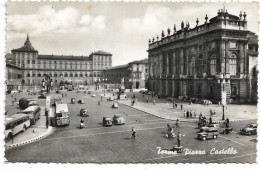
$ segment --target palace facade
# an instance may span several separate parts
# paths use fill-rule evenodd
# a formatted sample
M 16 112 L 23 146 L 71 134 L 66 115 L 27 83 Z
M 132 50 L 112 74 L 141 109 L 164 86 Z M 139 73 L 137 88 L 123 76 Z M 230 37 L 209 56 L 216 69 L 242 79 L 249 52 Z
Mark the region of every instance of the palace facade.
M 23 47 L 16 49 L 11 50 L 12 54 L 12 60 L 7 62 L 19 68 L 21 72 L 21 77 L 18 79 L 16 84 L 24 83 L 26 85 L 41 85 L 42 81 L 45 80 L 45 75 L 49 75 L 54 85 L 55 84 L 59 84 L 61 82 L 66 82 L 81 84 L 93 84 L 95 81 L 100 79 L 102 71 L 103 70 L 112 66 L 112 54 L 102 51 L 93 52 L 88 56 L 83 56 L 53 55 L 42 55 L 37 53 L 39 52 L 32 47 L 28 34 L 25 42 Z
M 246 13 L 241 13 L 237 16 L 230 14 L 225 10 L 220 9 L 216 16 L 208 20 L 207 14 L 204 21 L 200 25 L 198 18 L 196 22 L 198 24 L 192 29 L 187 21 L 186 25 L 182 21 L 180 30 L 176 30 L 176 26 L 174 26 L 173 33 L 169 27 L 166 34 L 163 30 L 160 38 L 158 36 L 149 41 L 148 57 L 149 73 L 149 82 L 148 89 L 169 97 L 181 98 L 186 97 L 191 97 L 209 99 L 216 102 L 223 101 L 224 98 L 227 103 L 240 103 L 252 101 L 252 86 L 250 79 L 251 67 L 258 64 L 249 66 L 249 60 L 254 59 L 253 63 L 257 62 L 258 50 L 258 45 L 256 45 L 255 53 L 248 53 L 249 41 L 249 37 L 257 37 L 247 29 L 247 22 Z M 248 57 L 253 54 L 252 58 Z

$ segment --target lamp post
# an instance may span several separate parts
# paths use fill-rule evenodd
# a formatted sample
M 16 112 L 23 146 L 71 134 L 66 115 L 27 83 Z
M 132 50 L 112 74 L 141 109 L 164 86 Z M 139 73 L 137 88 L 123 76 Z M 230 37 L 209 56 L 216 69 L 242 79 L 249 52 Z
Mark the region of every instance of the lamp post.
M 225 120 L 225 111 L 226 99 L 225 84 L 225 77 L 223 77 L 222 84 L 222 99 L 223 111 L 222 120 Z
M 133 91 L 133 81 L 132 68 L 130 66 L 129 68 L 128 71 L 129 69 L 129 74 L 131 82 L 131 86 L 130 87 L 131 91 Z
M 105 81 L 107 81 L 107 78 L 103 78 L 104 91 L 104 97 L 105 95 Z

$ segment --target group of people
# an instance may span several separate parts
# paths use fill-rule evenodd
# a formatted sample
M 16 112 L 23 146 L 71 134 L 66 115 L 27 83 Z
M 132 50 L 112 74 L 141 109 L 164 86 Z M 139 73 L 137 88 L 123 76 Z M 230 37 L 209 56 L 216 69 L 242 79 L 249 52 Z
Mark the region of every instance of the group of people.
M 184 111 L 184 117 L 186 118 L 190 118 L 195 117 L 196 119 L 196 115 L 197 115 L 195 111 L 193 113 L 191 109 L 190 111 L 186 110 L 188 111 Z

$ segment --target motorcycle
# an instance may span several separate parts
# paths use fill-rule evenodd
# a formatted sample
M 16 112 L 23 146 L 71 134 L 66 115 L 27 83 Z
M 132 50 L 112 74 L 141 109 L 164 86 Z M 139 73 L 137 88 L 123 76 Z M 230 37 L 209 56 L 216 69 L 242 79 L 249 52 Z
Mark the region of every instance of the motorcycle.
M 85 126 L 83 122 L 81 122 L 80 125 L 79 129 L 80 127 L 80 129 L 85 128 Z

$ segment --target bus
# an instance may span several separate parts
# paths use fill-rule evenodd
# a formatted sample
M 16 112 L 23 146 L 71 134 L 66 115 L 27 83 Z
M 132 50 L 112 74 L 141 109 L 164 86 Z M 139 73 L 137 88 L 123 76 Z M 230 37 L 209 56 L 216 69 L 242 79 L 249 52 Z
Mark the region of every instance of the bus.
M 58 126 L 69 125 L 70 123 L 70 116 L 69 118 L 70 113 L 69 113 L 67 104 L 58 104 L 56 105 L 55 114 L 55 120 L 54 124 Z
M 30 126 L 30 119 L 29 115 L 25 114 L 14 114 L 16 115 L 9 116 L 5 118 L 5 136 L 6 140 L 8 140 L 12 139 L 14 135 L 18 134 L 19 132 L 24 131 Z
M 24 110 L 24 111 L 18 113 L 28 114 L 30 118 L 30 123 L 31 125 L 35 125 L 36 121 L 40 119 L 41 114 L 41 110 L 40 106 L 29 106 L 29 107 Z

